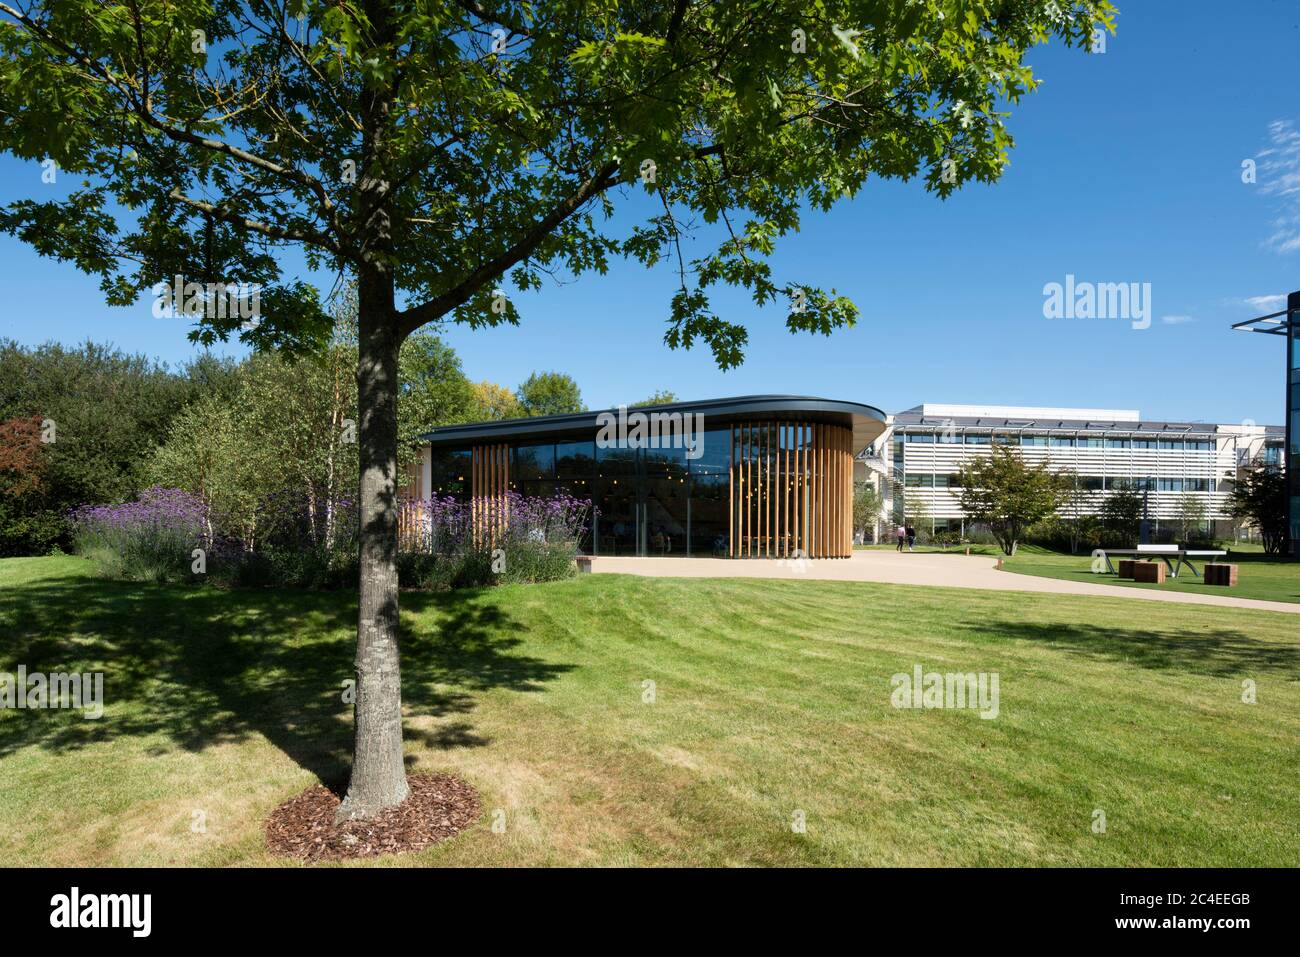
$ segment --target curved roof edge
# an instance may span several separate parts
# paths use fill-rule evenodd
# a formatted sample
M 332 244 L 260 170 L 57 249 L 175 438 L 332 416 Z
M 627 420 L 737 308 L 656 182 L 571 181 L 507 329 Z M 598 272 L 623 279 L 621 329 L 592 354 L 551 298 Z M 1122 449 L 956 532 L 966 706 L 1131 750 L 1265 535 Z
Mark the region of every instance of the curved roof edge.
M 860 403 L 805 396 L 783 395 L 753 395 L 709 400 L 629 407 L 628 412 L 655 413 L 698 413 L 707 417 L 714 416 L 731 419 L 761 415 L 775 415 L 783 418 L 806 417 L 812 421 L 850 425 L 853 431 L 855 451 L 871 443 L 884 431 L 888 415 L 878 408 Z M 500 420 L 437 427 L 419 437 L 435 446 L 470 444 L 535 436 L 542 437 L 598 429 L 598 416 L 610 413 L 617 414 L 618 407 L 580 413 Z

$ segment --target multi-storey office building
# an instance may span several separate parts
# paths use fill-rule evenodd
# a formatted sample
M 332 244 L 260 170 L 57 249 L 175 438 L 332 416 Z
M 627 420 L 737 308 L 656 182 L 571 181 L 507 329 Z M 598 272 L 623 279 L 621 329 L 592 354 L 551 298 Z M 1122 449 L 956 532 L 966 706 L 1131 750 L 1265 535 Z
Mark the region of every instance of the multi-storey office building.
M 959 469 L 974 456 L 986 454 L 994 443 L 1015 446 L 1030 465 L 1046 461 L 1052 469 L 1077 473 L 1085 512 L 1098 512 L 1106 496 L 1120 487 L 1132 487 L 1145 494 L 1147 515 L 1157 530 L 1178 516 L 1183 495 L 1200 499 L 1214 534 L 1227 537 L 1233 531 L 1227 505 L 1238 470 L 1259 459 L 1281 466 L 1285 432 L 1283 426 L 1146 421 L 1134 410 L 948 405 L 926 403 L 892 416 L 890 429 L 877 443 L 869 462 L 883 479 L 887 514 L 897 520 L 905 516 L 931 529 L 965 528 L 967 518 L 960 506 Z

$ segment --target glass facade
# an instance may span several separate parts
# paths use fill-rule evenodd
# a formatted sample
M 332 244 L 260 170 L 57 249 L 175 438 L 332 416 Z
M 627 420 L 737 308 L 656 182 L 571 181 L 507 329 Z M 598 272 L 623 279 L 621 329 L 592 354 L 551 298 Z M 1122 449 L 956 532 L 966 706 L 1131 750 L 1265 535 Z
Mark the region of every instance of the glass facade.
M 1300 293 L 1292 293 L 1288 299 L 1288 388 L 1288 411 L 1286 441 L 1287 447 L 1286 452 L 1289 499 L 1289 528 L 1290 550 L 1293 555 L 1300 554 L 1300 471 L 1297 467 L 1300 463 Z
M 725 556 L 728 550 L 731 429 L 705 429 L 699 457 L 689 459 L 685 448 L 629 448 L 598 447 L 595 441 L 580 438 L 511 442 L 508 489 L 530 497 L 545 497 L 561 492 L 593 502 L 596 512 L 580 548 L 585 554 L 635 556 Z M 433 449 L 431 455 L 433 493 L 466 501 L 470 496 L 470 450 Z

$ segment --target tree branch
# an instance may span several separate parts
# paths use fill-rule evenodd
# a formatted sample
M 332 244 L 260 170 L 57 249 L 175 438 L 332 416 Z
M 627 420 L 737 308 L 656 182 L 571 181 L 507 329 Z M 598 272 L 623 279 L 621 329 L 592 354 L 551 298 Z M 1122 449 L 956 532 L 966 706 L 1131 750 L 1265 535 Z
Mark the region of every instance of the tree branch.
M 337 210 L 323 183 L 301 169 L 277 163 L 222 141 L 196 134 L 187 129 L 180 129 L 154 115 L 149 104 L 132 94 L 133 83 L 116 76 L 92 57 L 56 36 L 34 19 L 4 2 L 0 2 L 0 11 L 13 18 L 46 43 L 79 63 L 101 82 L 115 89 L 125 100 L 131 111 L 143 122 L 171 139 L 223 154 L 286 180 L 305 186 L 318 196 L 323 218 L 340 236 L 344 235 L 337 220 Z M 331 240 L 326 247 L 343 256 L 339 245 Z
M 342 251 L 329 237 L 316 231 L 293 231 L 254 220 L 222 206 L 190 197 L 173 188 L 167 196 L 172 199 L 221 221 L 231 223 L 274 239 L 318 245 L 342 257 Z
M 513 33 L 531 39 L 531 33 L 522 24 L 505 14 L 488 11 L 479 3 L 474 0 L 458 0 L 458 5 L 463 9 L 484 22 L 497 24 Z
M 670 46 L 675 44 L 685 13 L 689 5 L 689 0 L 677 0 L 671 19 L 666 36 L 666 41 Z
M 614 175 L 619 167 L 612 160 L 603 166 L 541 219 L 517 242 L 498 256 L 480 265 L 450 290 L 418 306 L 409 308 L 397 315 L 401 334 L 406 335 L 425 324 L 434 321 L 467 301 L 485 285 L 530 255 L 547 237 L 552 231 L 590 199 L 617 183 Z

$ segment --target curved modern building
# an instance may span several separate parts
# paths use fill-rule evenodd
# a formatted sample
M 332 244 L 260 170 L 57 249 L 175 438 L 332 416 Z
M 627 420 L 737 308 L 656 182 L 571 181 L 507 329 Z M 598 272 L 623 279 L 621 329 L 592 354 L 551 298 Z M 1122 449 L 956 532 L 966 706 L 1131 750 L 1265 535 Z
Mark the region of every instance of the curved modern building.
M 847 558 L 852 552 L 851 520 L 854 458 L 885 433 L 887 416 L 881 410 L 863 404 L 800 396 L 761 395 L 449 426 L 430 431 L 414 485 L 421 497 L 446 496 L 473 502 L 476 514 L 501 515 L 507 494 L 552 495 L 562 491 L 593 502 L 596 510 L 582 550 L 594 555 Z

